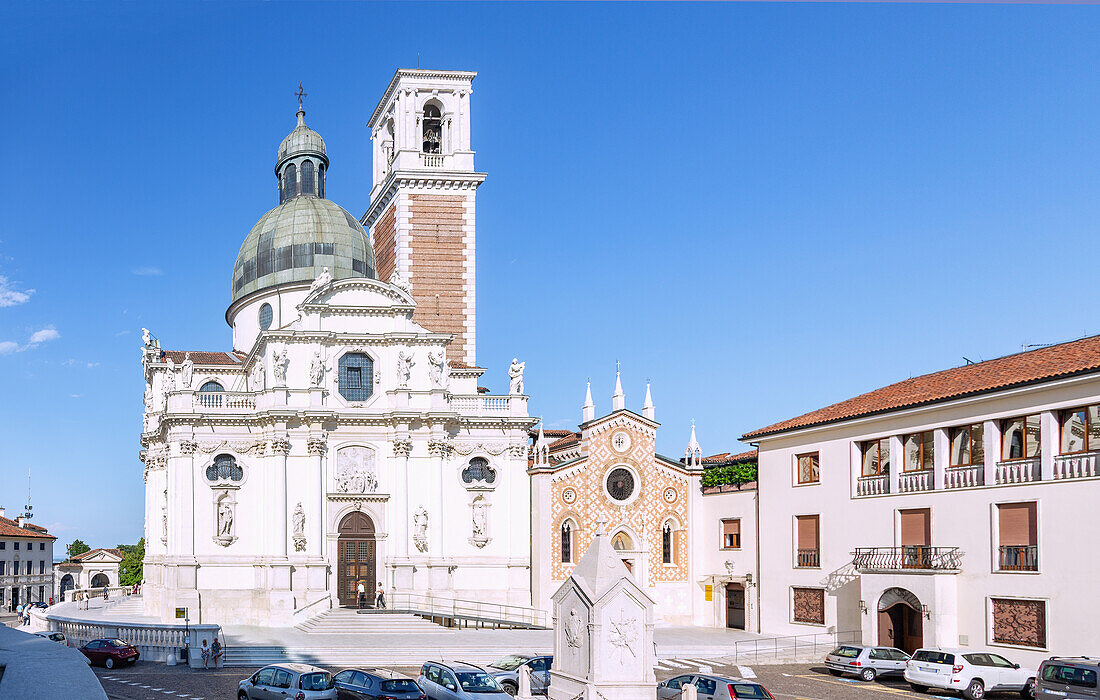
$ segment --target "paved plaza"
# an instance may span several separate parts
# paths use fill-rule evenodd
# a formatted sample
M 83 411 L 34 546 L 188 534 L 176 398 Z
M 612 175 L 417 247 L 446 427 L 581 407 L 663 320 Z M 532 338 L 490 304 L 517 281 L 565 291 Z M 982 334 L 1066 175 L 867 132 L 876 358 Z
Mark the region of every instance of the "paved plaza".
M 700 665 L 720 675 L 754 674 L 779 700 L 882 700 L 901 697 L 920 698 L 959 697 L 935 692 L 916 694 L 900 678 L 871 683 L 831 677 L 820 664 L 737 666 L 700 664 L 696 659 L 664 660 L 656 670 L 658 681 L 685 673 L 700 672 Z M 169 698 L 183 698 L 187 700 L 209 700 L 234 697 L 238 681 L 252 673 L 255 668 L 235 668 L 199 671 L 142 662 L 130 669 L 95 670 L 110 700 L 165 700 Z M 394 669 L 415 677 L 418 672 L 418 667 L 403 667 Z M 989 697 L 1019 697 L 1014 693 L 991 693 Z M 338 667 L 329 667 L 330 671 L 339 671 Z

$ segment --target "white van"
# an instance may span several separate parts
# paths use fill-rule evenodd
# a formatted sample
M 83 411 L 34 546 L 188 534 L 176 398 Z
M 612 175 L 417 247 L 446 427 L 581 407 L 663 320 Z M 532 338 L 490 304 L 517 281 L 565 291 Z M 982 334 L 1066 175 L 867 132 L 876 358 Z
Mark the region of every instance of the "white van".
M 994 653 L 970 650 L 939 648 L 923 648 L 916 651 L 906 665 L 904 676 L 915 692 L 923 692 L 930 688 L 954 690 L 971 700 L 983 699 L 987 691 L 1018 691 L 1023 698 L 1035 698 L 1035 670 L 1021 667 Z

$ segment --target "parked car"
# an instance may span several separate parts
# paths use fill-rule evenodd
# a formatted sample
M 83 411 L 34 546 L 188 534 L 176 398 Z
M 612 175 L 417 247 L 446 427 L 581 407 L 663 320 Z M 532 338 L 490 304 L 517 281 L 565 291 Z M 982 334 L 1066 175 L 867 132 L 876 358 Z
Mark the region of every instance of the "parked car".
M 239 682 L 237 700 L 337 700 L 337 692 L 332 675 L 323 669 L 308 664 L 296 663 L 282 663 L 268 666 L 259 670 L 251 676 Z
M 417 682 L 430 700 L 498 700 L 505 692 L 502 686 L 484 668 L 465 662 L 428 662 L 423 665 Z
M 49 607 L 49 603 L 42 601 L 36 601 L 31 603 L 32 607 L 46 609 Z
M 35 632 L 36 635 L 68 646 L 67 640 L 63 633 L 57 632 L 46 632 Z
M 1021 667 L 994 653 L 944 648 L 923 648 L 916 651 L 907 664 L 904 677 L 915 691 L 924 692 L 930 688 L 954 690 L 971 700 L 983 699 L 988 691 L 1019 691 L 1022 697 L 1035 698 L 1035 670 Z
M 339 700 L 425 700 L 426 696 L 413 678 L 400 673 L 385 669 L 346 669 L 335 674 L 333 678 Z
M 900 675 L 904 673 L 910 655 L 903 651 L 892 647 L 872 646 L 857 644 L 847 644 L 838 647 L 826 656 L 825 664 L 831 674 L 837 676 L 844 674 L 855 675 L 868 682 L 874 681 L 878 676 Z
M 88 641 L 80 650 L 89 660 L 92 664 L 101 663 L 109 669 L 122 664 L 132 665 L 139 660 L 140 654 L 136 647 L 116 638 L 105 638 Z
M 524 666 L 531 668 L 531 689 L 533 694 L 545 695 L 549 686 L 549 672 L 552 666 L 553 656 L 538 656 L 526 654 L 514 654 L 505 657 L 489 665 L 487 670 L 501 685 L 507 694 L 513 696 L 517 695 L 519 684 L 519 669 Z
M 698 700 L 719 700 L 762 699 L 766 700 L 775 698 L 764 686 L 754 682 L 738 678 L 730 678 L 712 675 L 688 674 L 675 677 L 657 684 L 657 696 L 659 700 L 678 700 L 681 696 L 683 687 L 694 684 L 697 690 Z
M 1035 697 L 1041 700 L 1049 700 L 1053 698 L 1072 700 L 1100 698 L 1100 689 L 1098 689 L 1098 676 L 1100 676 L 1100 661 L 1086 657 L 1051 657 L 1040 665 L 1037 676 Z

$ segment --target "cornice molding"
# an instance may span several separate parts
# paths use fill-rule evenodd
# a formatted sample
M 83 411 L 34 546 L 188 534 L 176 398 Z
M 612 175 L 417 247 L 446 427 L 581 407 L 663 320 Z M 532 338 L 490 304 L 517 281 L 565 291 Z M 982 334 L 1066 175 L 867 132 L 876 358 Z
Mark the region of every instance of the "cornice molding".
M 379 196 L 372 202 L 360 220 L 361 224 L 368 228 L 376 221 L 399 191 L 404 188 L 418 188 L 424 190 L 470 191 L 477 189 L 487 176 L 487 173 L 474 173 L 462 171 L 392 171 L 384 182 Z

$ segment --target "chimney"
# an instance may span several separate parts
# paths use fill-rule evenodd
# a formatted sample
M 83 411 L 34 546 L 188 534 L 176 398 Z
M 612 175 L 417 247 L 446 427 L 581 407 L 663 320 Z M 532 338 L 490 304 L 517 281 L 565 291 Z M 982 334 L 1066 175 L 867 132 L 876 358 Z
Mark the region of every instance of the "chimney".
M 6 514 L 5 508 L 2 506 L 0 506 L 0 517 L 5 517 L 5 512 Z
M 23 528 L 23 517 L 24 516 L 20 515 L 15 520 L 17 527 Z

